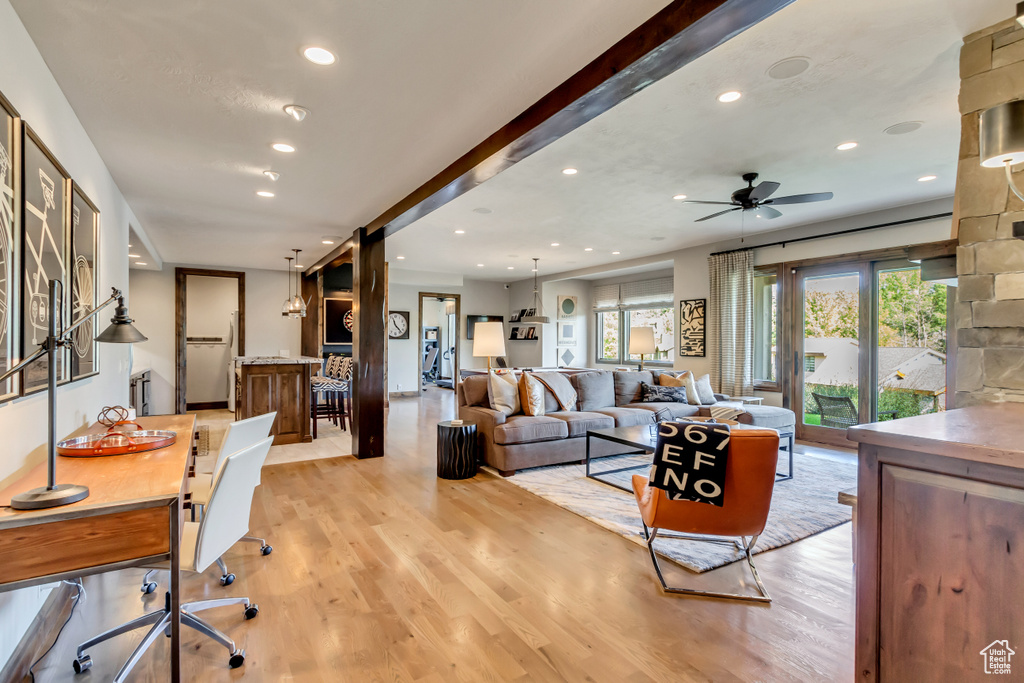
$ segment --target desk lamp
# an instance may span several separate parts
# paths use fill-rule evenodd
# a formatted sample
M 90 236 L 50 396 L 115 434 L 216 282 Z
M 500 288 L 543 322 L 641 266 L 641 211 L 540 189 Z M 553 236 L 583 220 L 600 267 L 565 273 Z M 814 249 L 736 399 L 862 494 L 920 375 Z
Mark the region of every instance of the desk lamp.
M 503 356 L 505 352 L 504 324 L 500 322 L 479 322 L 475 324 L 473 350 L 473 356 L 478 357 L 486 356 L 488 360 L 488 375 L 491 371 L 491 356 Z
M 133 325 L 120 290 L 113 288 L 111 297 L 64 330 L 57 332 L 57 321 L 63 317 L 63 285 L 59 281 L 49 280 L 49 308 L 48 335 L 37 351 L 0 377 L 0 383 L 45 355 L 48 361 L 48 486 L 36 488 L 16 495 L 11 499 L 11 508 L 22 510 L 51 508 L 73 503 L 88 497 L 89 491 L 85 485 L 56 484 L 56 395 L 57 373 L 55 360 L 57 348 L 70 345 L 72 333 L 110 304 L 116 301 L 115 314 L 109 327 L 96 337 L 96 341 L 107 343 L 125 343 L 142 342 L 148 340 Z
M 643 371 L 644 354 L 654 354 L 656 350 L 654 335 L 654 329 L 650 327 L 631 327 L 630 331 L 628 352 L 630 355 L 639 354 L 640 356 L 639 370 Z

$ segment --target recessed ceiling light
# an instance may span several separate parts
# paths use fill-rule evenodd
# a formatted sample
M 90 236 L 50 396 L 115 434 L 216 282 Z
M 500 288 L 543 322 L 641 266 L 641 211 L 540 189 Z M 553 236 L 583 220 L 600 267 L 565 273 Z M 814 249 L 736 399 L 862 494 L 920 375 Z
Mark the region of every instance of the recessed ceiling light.
M 485 264 L 481 263 L 479 263 L 478 262 L 477 267 L 485 267 Z
M 294 119 L 299 122 L 303 121 L 310 112 L 310 110 L 299 105 L 289 104 L 283 108 L 284 112 Z
M 277 151 L 287 153 L 291 153 L 295 151 L 294 147 L 285 143 L 274 143 L 272 146 L 273 149 Z
M 846 151 L 854 149 L 858 146 L 857 142 L 850 141 L 846 142 L 837 145 L 836 149 L 840 151 Z
M 725 92 L 718 96 L 718 101 L 724 103 L 729 103 L 734 102 L 740 99 L 743 95 L 738 91 L 729 91 Z
M 140 258 L 141 256 L 142 255 L 129 253 L 128 256 L 130 258 Z
M 536 268 L 534 268 L 530 271 L 533 272 L 538 272 L 538 269 Z
M 622 253 L 618 251 L 614 251 L 613 250 L 612 255 L 619 255 Z
M 398 258 L 396 259 L 401 260 L 405 260 L 406 257 L 401 255 L 396 257 Z
M 560 243 L 554 242 L 549 246 L 553 247 L 557 247 L 560 246 Z
M 675 200 L 685 200 L 688 196 L 684 194 L 678 194 L 673 196 L 674 201 Z
M 514 270 L 514 267 L 512 266 L 507 267 L 508 270 Z
M 809 68 L 810 64 L 810 60 L 805 57 L 792 57 L 780 61 L 771 66 L 766 72 L 769 77 L 779 80 L 783 80 L 795 77 L 801 74 Z
M 335 54 L 324 48 L 312 46 L 304 49 L 303 54 L 306 59 L 311 62 L 318 65 L 332 65 L 336 60 Z
M 899 135 L 911 133 L 919 129 L 923 126 L 923 122 L 919 121 L 909 121 L 907 122 L 902 122 L 885 128 L 883 132 L 890 135 Z
M 145 266 L 149 264 L 145 262 L 136 261 L 138 262 L 135 262 L 135 265 L 140 266 Z
M 593 250 L 593 248 L 589 248 L 589 247 L 584 249 L 585 252 L 592 252 Z
M 563 174 L 568 175 L 574 175 L 578 173 L 578 170 L 575 168 L 570 168 L 564 168 L 562 171 Z
M 462 235 L 460 234 L 465 234 L 465 230 L 461 230 L 461 229 L 459 230 L 455 230 L 454 233 L 457 234 Z
M 936 175 L 926 175 L 919 178 L 917 182 L 929 182 L 934 180 L 938 178 L 937 177 Z
M 256 194 L 261 197 L 267 198 L 271 198 L 275 196 L 274 193 L 267 191 L 257 191 Z
M 276 182 L 280 177 L 280 173 L 272 170 L 266 170 L 262 173 L 272 181 Z
M 128 247 L 129 249 L 133 247 L 133 245 L 132 244 L 128 244 Z

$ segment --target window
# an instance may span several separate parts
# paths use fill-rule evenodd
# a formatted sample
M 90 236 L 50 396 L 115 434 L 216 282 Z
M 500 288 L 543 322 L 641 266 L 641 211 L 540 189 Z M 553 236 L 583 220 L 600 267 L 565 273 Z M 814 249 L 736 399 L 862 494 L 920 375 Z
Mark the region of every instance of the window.
M 780 389 L 777 354 L 778 350 L 778 318 L 779 304 L 778 273 L 776 269 L 764 271 L 755 271 L 753 287 L 754 341 L 753 367 L 755 386 L 759 389 Z
M 816 357 L 812 355 L 806 355 L 805 358 L 805 368 L 804 366 L 805 373 L 813 373 L 815 370 Z
M 622 364 L 640 360 L 639 354 L 628 354 L 629 342 L 629 331 L 631 327 L 650 327 L 654 329 L 656 353 L 643 355 L 645 363 L 669 365 L 674 361 L 676 353 L 674 294 L 672 278 L 660 278 L 652 280 L 624 283 L 620 285 L 600 285 L 594 287 L 594 306 L 596 318 L 597 342 L 597 359 L 598 363 Z

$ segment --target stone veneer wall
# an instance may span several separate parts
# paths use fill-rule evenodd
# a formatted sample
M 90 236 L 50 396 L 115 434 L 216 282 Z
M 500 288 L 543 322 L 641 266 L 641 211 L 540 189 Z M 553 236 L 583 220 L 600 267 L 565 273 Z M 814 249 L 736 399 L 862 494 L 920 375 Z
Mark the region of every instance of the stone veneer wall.
M 1012 19 L 965 37 L 960 60 L 962 133 L 956 188 L 955 235 L 959 240 L 957 255 L 958 288 L 956 308 L 957 353 L 955 406 L 959 407 L 993 401 L 1024 401 L 1024 240 L 1013 238 L 1013 222 L 1024 221 L 1024 204 L 1008 188 L 1003 170 L 982 168 L 979 156 L 979 119 L 981 111 L 995 105 L 1024 97 L 1024 30 Z M 1024 173 L 1017 172 L 1018 187 L 1024 187 Z

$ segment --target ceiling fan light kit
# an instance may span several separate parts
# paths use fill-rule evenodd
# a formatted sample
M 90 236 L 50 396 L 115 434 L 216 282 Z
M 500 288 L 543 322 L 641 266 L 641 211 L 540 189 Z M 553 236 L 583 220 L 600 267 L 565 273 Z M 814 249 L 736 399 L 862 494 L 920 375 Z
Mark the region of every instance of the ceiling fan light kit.
M 743 180 L 748 186 L 735 191 L 728 202 L 693 200 L 682 200 L 687 204 L 700 204 L 729 206 L 730 208 L 699 218 L 695 222 L 706 221 L 736 211 L 754 211 L 756 216 L 767 219 L 773 219 L 784 215 L 773 206 L 818 202 L 830 200 L 835 196 L 831 192 L 794 195 L 775 198 L 770 198 L 780 187 L 780 183 L 764 180 L 755 187 L 754 182 L 758 177 L 758 173 L 750 172 L 742 175 Z

